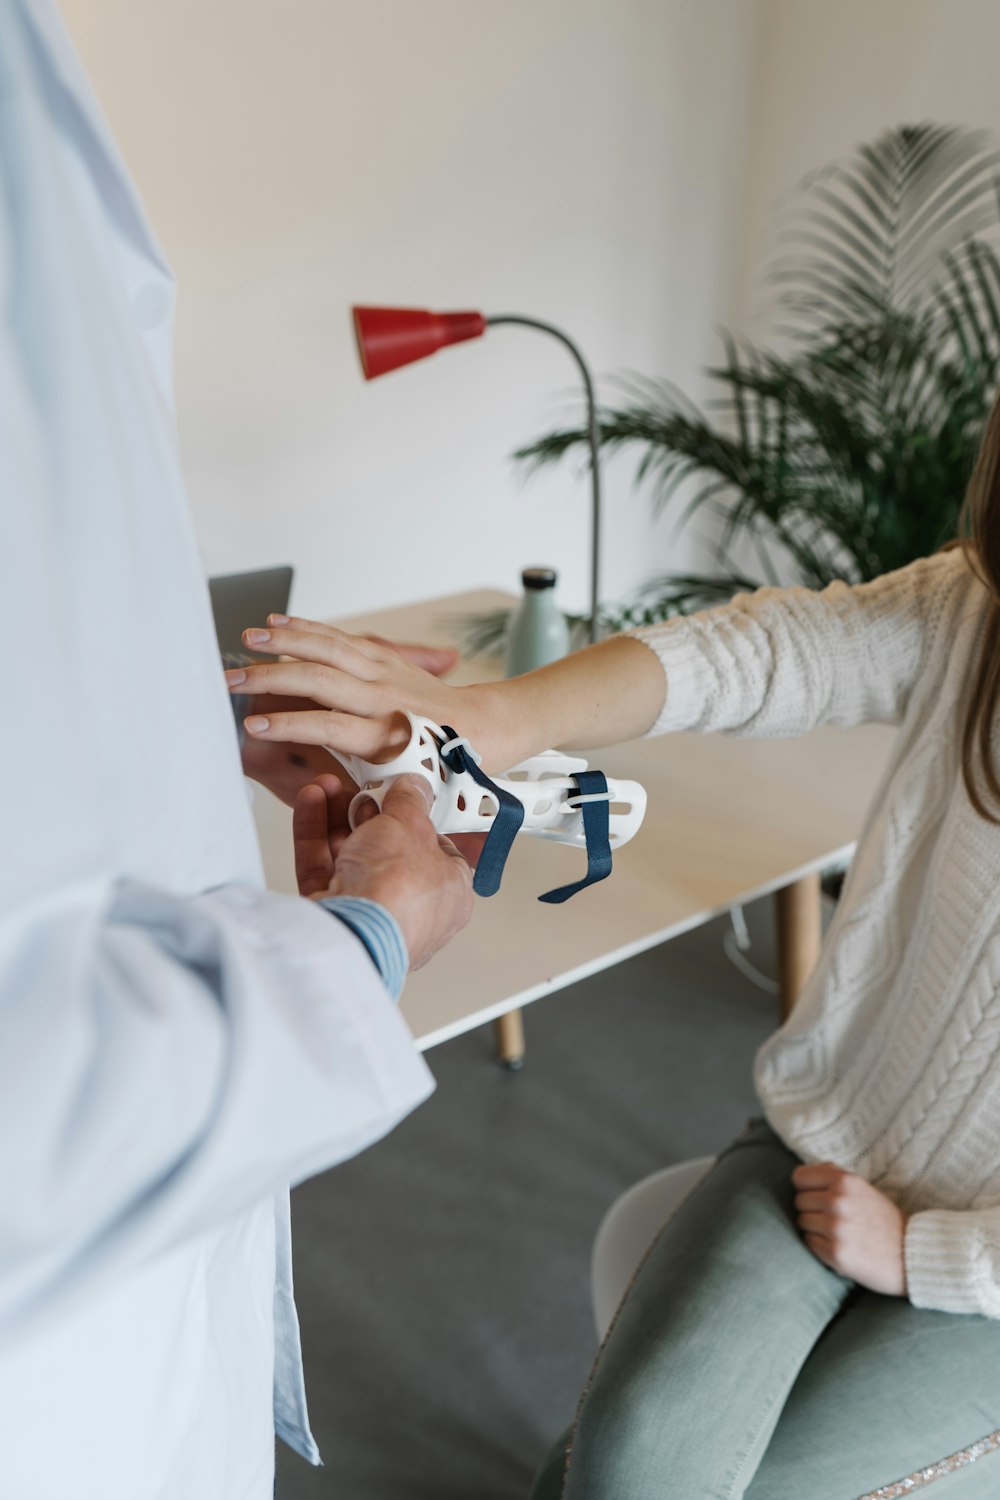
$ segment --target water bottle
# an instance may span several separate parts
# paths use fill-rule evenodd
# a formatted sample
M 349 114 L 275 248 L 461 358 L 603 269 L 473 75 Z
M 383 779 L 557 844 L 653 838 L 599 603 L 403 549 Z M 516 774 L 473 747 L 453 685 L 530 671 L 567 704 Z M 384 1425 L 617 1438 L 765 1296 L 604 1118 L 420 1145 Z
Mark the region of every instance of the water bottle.
M 525 595 L 510 619 L 506 651 L 505 670 L 507 677 L 517 676 L 565 656 L 569 649 L 569 631 L 567 623 L 555 600 L 554 590 L 558 575 L 551 567 L 528 567 L 521 572 Z

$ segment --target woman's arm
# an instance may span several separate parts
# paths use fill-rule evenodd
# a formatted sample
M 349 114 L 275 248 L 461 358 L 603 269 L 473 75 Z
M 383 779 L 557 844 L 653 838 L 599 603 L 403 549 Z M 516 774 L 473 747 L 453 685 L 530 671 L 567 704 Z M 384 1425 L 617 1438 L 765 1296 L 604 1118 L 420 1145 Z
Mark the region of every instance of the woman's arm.
M 404 748 L 409 736 L 404 709 L 451 726 L 468 737 L 483 756 L 487 769 L 498 772 L 537 752 L 550 747 L 611 744 L 640 735 L 651 727 L 664 700 L 665 674 L 655 654 L 633 637 L 620 636 L 522 677 L 502 682 L 461 687 L 438 681 L 387 646 L 313 622 L 297 619 L 246 634 L 254 649 L 294 658 L 226 674 L 232 692 L 313 699 L 314 711 L 251 714 L 244 723 L 251 739 L 316 745 L 373 760 L 388 759 Z
M 498 771 L 546 748 L 599 747 L 638 737 L 649 731 L 662 707 L 668 687 L 662 665 L 648 648 L 632 636 L 619 636 L 522 676 L 499 683 L 457 690 L 469 696 L 460 700 L 460 714 L 469 705 L 467 722 L 474 726 L 470 738 L 483 749 L 490 768 Z
M 671 688 L 653 732 L 676 730 L 717 731 L 762 738 L 794 737 L 821 725 L 852 726 L 867 722 L 900 722 L 936 639 L 943 637 L 949 646 L 957 618 L 977 585 L 960 549 L 937 554 L 857 586 L 835 581 L 819 592 L 805 588 L 765 589 L 737 596 L 728 604 L 705 613 L 638 632 L 660 657 Z
M 280 712 L 249 716 L 245 727 L 252 738 L 318 744 L 373 760 L 388 759 L 405 746 L 409 731 L 400 710 L 423 714 L 466 735 L 483 756 L 488 769 L 497 772 L 546 747 L 595 747 L 668 730 L 718 731 L 765 737 L 797 736 L 821 724 L 853 725 L 870 720 L 897 721 L 904 710 L 936 632 L 947 631 L 972 579 L 960 552 L 936 555 L 865 585 L 834 583 L 820 593 L 802 588 L 759 591 L 702 614 L 618 637 L 511 681 L 458 688 L 435 682 L 386 646 L 305 620 L 274 619 L 269 628 L 246 633 L 255 650 L 296 659 L 252 668 L 230 687 L 246 692 L 309 697 L 321 706 L 311 714 Z

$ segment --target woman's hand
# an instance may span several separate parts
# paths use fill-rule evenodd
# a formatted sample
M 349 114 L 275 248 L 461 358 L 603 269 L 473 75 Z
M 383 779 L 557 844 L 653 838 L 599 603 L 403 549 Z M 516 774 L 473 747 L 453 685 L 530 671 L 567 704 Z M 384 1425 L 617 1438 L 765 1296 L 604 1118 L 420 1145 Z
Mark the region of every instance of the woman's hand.
M 330 736 L 310 741 L 298 727 L 326 721 L 324 705 L 316 698 L 265 686 L 269 674 L 273 684 L 282 666 L 296 663 L 265 665 L 263 672 L 253 666 L 234 668 L 225 674 L 231 691 L 253 696 L 248 719 L 274 721 L 276 731 L 247 732 L 243 748 L 244 774 L 263 785 L 288 806 L 293 806 L 299 789 L 332 769 L 343 779 L 342 767 L 331 767 L 330 751 L 334 748 Z M 365 638 L 435 679 L 455 666 L 459 655 L 455 650 L 415 645 L 394 644 L 374 637 Z M 315 631 L 329 628 L 297 621 L 293 624 Z M 284 731 L 293 728 L 291 739 Z
M 617 744 L 647 732 L 662 707 L 667 686 L 660 661 L 650 647 L 627 635 L 615 637 L 512 680 L 458 687 L 440 682 L 412 659 L 413 652 L 425 653 L 428 648 L 401 648 L 304 619 L 271 616 L 267 628 L 244 631 L 245 644 L 266 655 L 293 658 L 226 672 L 231 687 L 242 692 L 312 700 L 313 709 L 250 714 L 244 722 L 249 738 L 318 747 L 380 763 L 401 752 L 410 740 L 405 711 L 454 727 L 483 757 L 484 769 L 496 775 L 544 749 Z
M 404 709 L 456 727 L 477 745 L 483 742 L 486 715 L 481 712 L 476 689 L 454 687 L 440 681 L 438 674 L 454 665 L 458 653 L 428 647 L 395 645 L 376 638 L 352 636 L 332 626 L 305 620 L 271 616 L 267 628 L 244 631 L 244 642 L 255 651 L 293 659 L 254 664 L 225 672 L 231 690 L 252 695 L 267 707 L 264 713 L 257 707 L 245 720 L 248 763 L 252 766 L 261 756 L 254 746 L 288 744 L 356 755 L 375 762 L 390 759 L 406 747 L 410 733 Z M 303 759 L 309 763 L 309 781 L 316 773 L 313 754 L 303 750 Z M 283 698 L 288 706 L 271 707 Z
M 270 615 L 267 627 L 243 631 L 244 642 L 255 650 L 293 659 L 256 663 L 225 672 L 229 688 L 267 702 L 267 711 L 251 711 L 243 721 L 247 734 L 247 760 L 256 760 L 249 742 L 319 747 L 331 753 L 355 754 L 373 762 L 392 759 L 409 745 L 408 711 L 454 727 L 473 741 L 491 769 L 505 769 L 536 748 L 534 732 L 518 737 L 496 701 L 501 683 L 478 687 L 452 687 L 437 676 L 455 664 L 458 652 L 427 646 L 397 645 L 375 636 L 354 636 L 312 620 Z M 277 698 L 290 700 L 286 708 L 270 709 Z
M 904 1245 L 907 1217 L 890 1198 L 860 1177 L 831 1163 L 801 1164 L 792 1174 L 797 1222 L 808 1248 L 829 1268 L 867 1288 L 886 1295 L 906 1296 Z

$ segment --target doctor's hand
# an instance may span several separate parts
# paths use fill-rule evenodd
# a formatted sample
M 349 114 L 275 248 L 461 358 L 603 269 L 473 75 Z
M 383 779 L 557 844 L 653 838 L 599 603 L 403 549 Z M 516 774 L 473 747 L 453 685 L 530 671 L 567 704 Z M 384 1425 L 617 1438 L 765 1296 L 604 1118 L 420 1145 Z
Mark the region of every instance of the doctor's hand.
M 904 1245 L 907 1217 L 889 1197 L 859 1176 L 848 1172 L 833 1163 L 800 1164 L 792 1174 L 797 1224 L 809 1249 L 829 1268 L 873 1291 L 892 1296 L 906 1296 Z
M 397 919 L 407 945 L 411 969 L 420 968 L 470 920 L 473 904 L 471 871 L 464 857 L 449 840 L 438 835 L 428 815 L 431 802 L 431 790 L 421 777 L 404 775 L 388 790 L 380 815 L 372 802 L 362 809 L 362 821 L 352 834 L 345 831 L 347 790 L 337 776 L 325 775 L 298 793 L 293 818 L 296 870 L 300 894 L 314 898 L 342 895 L 366 898 L 383 906 Z
M 244 740 L 242 754 L 244 774 L 265 787 L 289 807 L 293 806 L 299 790 L 324 773 L 332 772 L 342 779 L 346 776 L 342 768 L 331 761 L 329 748 L 322 743 L 301 742 L 276 736 L 248 733 Z M 252 695 L 246 717 L 273 721 L 280 717 L 282 723 L 297 723 L 300 715 L 312 722 L 324 709 L 314 698 L 302 696 L 279 696 L 277 691 L 262 691 L 263 675 L 248 667 L 233 668 L 225 674 L 231 691 Z M 422 672 L 438 678 L 455 665 L 459 654 L 454 650 L 407 644 L 394 644 L 372 637 L 377 644 L 385 647 Z M 268 665 L 265 671 L 273 673 L 274 669 Z

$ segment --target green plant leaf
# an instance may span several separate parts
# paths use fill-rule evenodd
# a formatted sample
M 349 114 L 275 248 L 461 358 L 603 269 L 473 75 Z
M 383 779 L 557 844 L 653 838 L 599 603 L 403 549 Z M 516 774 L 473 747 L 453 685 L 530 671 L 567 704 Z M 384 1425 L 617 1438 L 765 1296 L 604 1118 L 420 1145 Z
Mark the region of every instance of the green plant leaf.
M 655 580 L 648 595 L 605 609 L 605 621 L 651 611 L 657 618 L 719 600 L 734 589 L 755 586 L 737 562 L 738 548 L 749 542 L 765 582 L 777 579 L 776 556 L 790 559 L 801 581 L 818 588 L 836 577 L 865 580 L 932 551 L 953 534 L 975 447 L 1000 375 L 1000 157 L 987 133 L 931 123 L 893 129 L 807 179 L 771 271 L 779 327 L 793 334 L 788 349 L 760 347 L 724 331 L 721 361 L 707 372 L 713 393 L 702 409 L 669 382 L 634 375 L 615 381 L 616 397 L 599 411 L 602 446 L 635 454 L 637 483 L 647 489 L 656 512 L 680 494 L 679 530 L 692 525 L 698 515 L 718 518 L 718 572 Z M 559 460 L 588 441 L 585 428 L 576 425 L 545 434 L 516 455 L 531 470 Z

